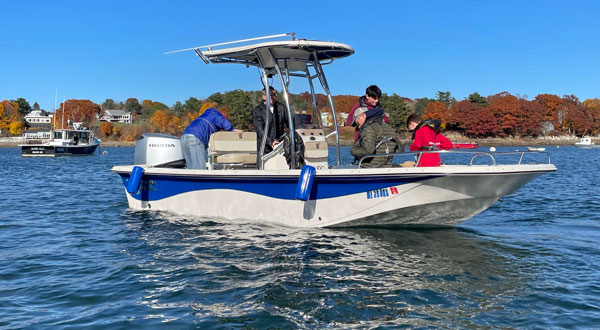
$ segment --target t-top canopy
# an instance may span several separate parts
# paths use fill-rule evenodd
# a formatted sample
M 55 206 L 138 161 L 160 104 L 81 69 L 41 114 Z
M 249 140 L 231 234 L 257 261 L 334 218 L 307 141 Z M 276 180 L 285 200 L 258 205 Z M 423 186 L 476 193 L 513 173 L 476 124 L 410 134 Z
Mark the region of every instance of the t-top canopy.
M 318 61 L 322 64 L 327 64 L 336 59 L 349 56 L 354 53 L 354 49 L 348 45 L 340 43 L 308 40 L 302 39 L 299 40 L 267 42 L 217 50 L 203 50 L 196 48 L 196 52 L 205 62 L 216 63 L 238 63 L 246 65 L 258 66 L 266 69 L 270 69 L 274 67 L 273 57 L 279 61 L 280 66 L 285 67 L 292 71 L 305 71 L 308 62 L 313 62 Z M 287 60 L 287 66 L 283 63 Z
M 207 63 L 236 63 L 261 67 L 268 70 L 275 67 L 273 57 L 278 60 L 280 67 L 284 67 L 292 71 L 305 71 L 308 62 L 314 62 L 318 61 L 321 65 L 330 63 L 334 60 L 352 55 L 355 52 L 353 48 L 345 44 L 333 42 L 299 39 L 295 39 L 295 33 L 281 34 L 234 41 L 211 45 L 201 46 L 168 52 L 164 54 L 193 50 Z M 222 49 L 213 49 L 214 47 L 258 40 L 279 38 L 291 36 L 293 40 L 285 40 L 266 42 Z

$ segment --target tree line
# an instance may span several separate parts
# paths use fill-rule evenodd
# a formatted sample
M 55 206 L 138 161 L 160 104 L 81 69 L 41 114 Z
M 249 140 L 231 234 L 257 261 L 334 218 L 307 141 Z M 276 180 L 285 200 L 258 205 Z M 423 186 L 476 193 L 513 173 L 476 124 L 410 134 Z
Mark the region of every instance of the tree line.
M 448 92 L 439 91 L 434 98 L 409 99 L 395 94 L 383 94 L 380 101 L 390 120 L 390 125 L 398 131 L 405 130 L 405 119 L 412 113 L 421 114 L 424 119 L 433 118 L 442 120 L 442 129 L 458 131 L 469 137 L 534 137 L 542 135 L 583 134 L 597 135 L 600 129 L 600 99 L 596 98 L 581 101 L 574 95 L 559 96 L 550 94 L 539 94 L 532 100 L 505 92 L 484 97 L 475 92 L 459 102 Z M 165 133 L 179 136 L 190 122 L 207 109 L 213 107 L 225 114 L 234 127 L 253 131 L 251 112 L 261 101 L 261 91 L 245 91 L 237 89 L 232 91 L 215 93 L 203 100 L 191 97 L 183 103 L 178 101 L 170 107 L 160 102 L 145 99 L 141 103 L 134 97 L 122 102 L 106 99 L 101 105 L 88 100 L 69 99 L 63 102 L 55 112 L 55 127 L 60 128 L 67 125 L 67 120 L 82 122 L 104 137 L 128 141 L 136 140 L 145 132 Z M 28 126 L 24 119 L 25 114 L 40 108 L 36 102 L 32 107 L 24 98 L 0 101 L 0 130 L 11 135 L 20 135 Z M 332 96 L 338 117 L 336 122 L 343 123 L 345 116 L 358 101 L 359 96 L 349 95 Z M 294 112 L 312 114 L 312 97 L 310 93 L 290 94 L 290 106 Z M 107 109 L 124 110 L 133 114 L 134 124 L 102 122 L 98 120 Z M 316 106 L 326 113 L 329 107 L 326 95 L 316 94 Z M 333 124 L 333 118 L 329 118 L 329 123 Z

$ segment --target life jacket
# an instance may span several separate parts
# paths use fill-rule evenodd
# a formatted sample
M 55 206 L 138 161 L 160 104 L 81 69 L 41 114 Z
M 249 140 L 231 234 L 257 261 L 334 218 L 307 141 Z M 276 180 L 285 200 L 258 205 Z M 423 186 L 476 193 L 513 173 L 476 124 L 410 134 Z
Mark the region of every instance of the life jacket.
M 420 128 L 424 126 L 428 126 L 434 130 L 435 134 L 436 135 L 437 135 L 441 132 L 440 127 L 441 129 L 441 120 L 433 119 L 426 119 L 428 120 L 421 121 L 416 127 L 413 131 L 412 136 L 412 140 L 416 139 L 415 138 L 416 133 Z

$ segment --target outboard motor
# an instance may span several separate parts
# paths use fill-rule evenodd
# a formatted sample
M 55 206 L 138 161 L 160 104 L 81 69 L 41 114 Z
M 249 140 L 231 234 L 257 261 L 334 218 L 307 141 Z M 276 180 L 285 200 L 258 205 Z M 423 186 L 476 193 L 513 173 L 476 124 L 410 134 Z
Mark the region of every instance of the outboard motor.
M 136 143 L 134 155 L 134 165 L 146 165 L 150 167 L 185 168 L 185 160 L 183 156 L 180 139 L 175 136 L 165 134 L 149 133 L 144 133 L 140 139 Z

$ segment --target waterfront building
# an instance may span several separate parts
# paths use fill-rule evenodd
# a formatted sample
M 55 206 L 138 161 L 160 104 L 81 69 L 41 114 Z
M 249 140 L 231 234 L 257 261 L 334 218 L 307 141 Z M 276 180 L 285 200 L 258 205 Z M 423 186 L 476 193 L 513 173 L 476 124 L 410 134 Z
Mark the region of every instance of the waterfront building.
M 99 119 L 100 121 L 115 122 L 126 123 L 131 124 L 132 122 L 132 117 L 131 112 L 127 112 L 123 110 L 105 110 L 103 116 Z
M 49 113 L 44 110 L 33 110 L 24 117 L 25 120 L 31 128 L 51 128 L 52 122 L 53 114 Z

